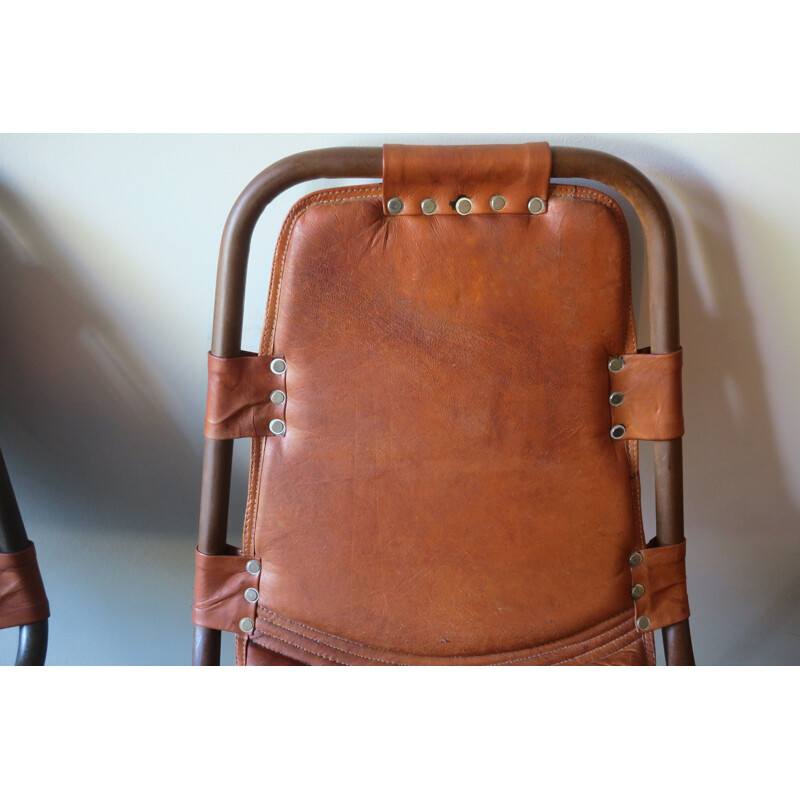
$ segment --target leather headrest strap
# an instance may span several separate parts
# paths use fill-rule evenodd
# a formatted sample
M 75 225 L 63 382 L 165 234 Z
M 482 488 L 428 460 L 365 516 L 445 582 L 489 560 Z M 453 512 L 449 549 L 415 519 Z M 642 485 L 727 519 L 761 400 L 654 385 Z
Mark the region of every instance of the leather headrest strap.
M 383 202 L 385 214 L 396 216 L 498 214 L 536 215 L 546 213 L 551 169 L 551 152 L 547 142 L 514 145 L 434 146 L 385 145 L 383 149 Z

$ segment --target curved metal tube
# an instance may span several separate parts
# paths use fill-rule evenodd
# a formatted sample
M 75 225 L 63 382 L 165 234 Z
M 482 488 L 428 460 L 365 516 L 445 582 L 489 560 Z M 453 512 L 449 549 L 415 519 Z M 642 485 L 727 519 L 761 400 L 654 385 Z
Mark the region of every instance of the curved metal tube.
M 279 193 L 301 182 L 323 178 L 380 178 L 382 174 L 382 148 L 332 148 L 299 153 L 277 162 L 258 175 L 243 191 L 230 213 L 224 229 L 219 256 L 211 353 L 220 357 L 234 357 L 240 353 L 247 265 L 253 229 L 266 207 Z M 643 225 L 649 278 L 651 351 L 666 354 L 680 348 L 676 243 L 672 220 L 660 194 L 644 175 L 622 159 L 598 151 L 567 147 L 552 147 L 552 177 L 598 181 L 617 191 L 630 202 Z M 219 554 L 225 548 L 233 442 L 206 440 L 202 484 L 199 548 L 204 554 Z M 663 546 L 683 541 L 682 441 L 655 442 L 656 510 L 657 541 Z M 668 664 L 694 664 L 688 621 L 662 629 Z M 193 663 L 203 665 L 219 663 L 219 632 L 196 627 Z
M 28 540 L 17 502 L 2 454 L 0 449 L 0 552 L 9 553 L 19 552 L 28 545 Z M 48 620 L 43 620 L 20 627 L 17 653 L 15 666 L 40 666 L 45 663 L 48 635 Z

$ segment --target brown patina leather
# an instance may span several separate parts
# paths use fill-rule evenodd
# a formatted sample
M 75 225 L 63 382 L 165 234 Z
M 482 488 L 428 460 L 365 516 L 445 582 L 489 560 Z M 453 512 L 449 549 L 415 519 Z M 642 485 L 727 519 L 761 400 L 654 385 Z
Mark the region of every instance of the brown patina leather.
M 610 439 L 608 358 L 637 352 L 631 305 L 628 235 L 621 212 L 612 199 L 593 189 L 553 186 L 546 214 L 386 216 L 380 185 L 320 191 L 297 203 L 284 224 L 276 253 L 261 352 L 287 354 L 287 435 L 254 440 L 243 552 L 262 558 L 255 634 L 237 639 L 237 663 L 269 663 L 264 648 L 296 662 L 322 664 L 654 663 L 653 635 L 635 630 L 628 555 L 644 545 L 639 502 L 637 443 Z
M 239 622 L 244 618 L 255 620 L 256 603 L 248 601 L 243 594 L 250 588 L 256 589 L 258 585 L 258 574 L 254 575 L 247 571 L 246 566 L 251 557 L 241 555 L 239 551 L 230 548 L 227 555 L 204 555 L 197 550 L 193 612 L 193 623 L 204 627 L 223 631 L 240 632 Z
M 385 210 L 390 199 L 399 198 L 404 203 L 400 216 L 422 216 L 421 202 L 429 198 L 437 202 L 435 216 L 458 215 L 454 205 L 460 197 L 470 198 L 473 206 L 470 216 L 476 214 L 530 214 L 527 203 L 536 196 L 547 202 L 551 167 L 551 153 L 547 142 L 514 145 L 452 146 L 429 146 L 385 145 L 383 149 L 384 166 L 383 201 Z M 489 200 L 497 194 L 505 199 L 505 207 L 499 211 L 492 210 Z
M 31 541 L 24 550 L 13 553 L 0 553 L 0 629 L 26 625 L 46 619 L 50 616 L 49 604 L 45 591 L 39 568 L 34 545 Z
M 265 436 L 269 434 L 269 424 L 274 418 L 285 422 L 285 404 L 276 405 L 269 400 L 271 392 L 278 389 L 285 393 L 286 373 L 274 374 L 269 367 L 276 355 L 262 356 L 246 353 L 234 358 L 219 358 L 208 353 L 208 385 L 205 430 L 206 437 L 219 440 Z
M 612 425 L 623 424 L 626 429 L 623 439 L 653 440 L 667 440 L 681 437 L 684 433 L 681 372 L 682 364 L 682 349 L 669 354 L 655 355 L 646 353 L 624 355 L 624 367 L 618 372 L 610 372 L 610 392 L 620 392 L 624 394 L 624 400 L 621 405 L 611 408 Z
M 686 541 L 676 545 L 657 547 L 648 547 L 639 551 L 643 558 L 641 565 L 631 567 L 631 576 L 632 586 L 638 584 L 644 588 L 644 595 L 635 601 L 635 617 L 646 616 L 651 620 L 648 630 L 656 630 L 689 618 L 690 614 L 687 593 L 685 563 Z

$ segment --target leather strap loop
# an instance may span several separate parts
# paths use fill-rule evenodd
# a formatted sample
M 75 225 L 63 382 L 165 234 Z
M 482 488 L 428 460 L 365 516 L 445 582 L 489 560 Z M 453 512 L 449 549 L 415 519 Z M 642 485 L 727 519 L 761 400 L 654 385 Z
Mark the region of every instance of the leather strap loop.
M 385 145 L 383 149 L 383 213 L 402 216 L 419 216 L 424 214 L 422 202 L 431 199 L 436 206 L 431 215 L 457 215 L 456 202 L 463 197 L 470 199 L 470 214 L 506 215 L 511 214 L 531 214 L 528 205 L 532 198 L 541 198 L 546 212 L 551 171 L 551 154 L 549 145 L 544 142 L 514 145 L 432 146 Z M 397 211 L 387 204 L 393 199 L 400 199 L 403 208 Z M 503 197 L 502 208 L 492 208 L 492 197 Z
M 285 426 L 286 386 L 286 368 L 279 375 L 270 368 L 279 355 L 259 356 L 248 352 L 233 358 L 220 358 L 208 353 L 208 387 L 205 432 L 207 438 L 219 440 L 266 436 L 271 434 L 270 423 L 279 419 Z M 271 394 L 277 390 L 283 393 L 284 403 L 272 403 Z
M 253 631 L 257 601 L 249 601 L 244 594 L 249 589 L 257 591 L 260 574 L 260 560 L 241 555 L 240 551 L 229 548 L 229 554 L 212 556 L 196 551 L 196 566 L 193 617 L 193 624 L 216 630 L 240 633 Z M 258 571 L 254 574 L 246 567 L 255 561 L 259 566 Z M 242 620 L 249 620 L 253 623 L 249 630 L 241 627 Z
M 24 550 L 13 553 L 0 553 L 0 629 L 26 625 L 46 619 L 50 616 L 49 604 L 39 569 L 34 545 L 31 541 Z
M 642 632 L 655 630 L 688 619 L 690 613 L 687 594 L 685 564 L 686 542 L 680 544 L 660 547 L 648 547 L 640 551 L 642 558 L 641 563 L 631 567 L 632 587 L 642 587 L 644 591 L 641 597 L 635 599 L 635 610 L 637 625 Z M 649 624 L 643 628 L 637 622 L 645 616 Z
M 682 349 L 665 355 L 653 355 L 645 352 L 623 355 L 624 366 L 616 372 L 610 371 L 610 396 L 612 426 L 624 425 L 625 434 L 614 438 L 658 441 L 679 438 L 684 434 L 681 373 L 682 365 Z M 614 405 L 620 398 L 613 395 L 621 395 L 621 404 Z

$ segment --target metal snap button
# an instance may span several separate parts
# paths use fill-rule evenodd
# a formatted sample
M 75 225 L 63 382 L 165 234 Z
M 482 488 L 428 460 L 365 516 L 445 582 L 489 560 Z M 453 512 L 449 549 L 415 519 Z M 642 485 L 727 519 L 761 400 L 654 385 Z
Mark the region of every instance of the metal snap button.
M 242 618 L 239 622 L 239 629 L 245 633 L 249 633 L 253 631 L 255 626 L 253 620 L 246 618 Z
M 644 587 L 640 584 L 635 584 L 631 589 L 631 597 L 634 599 L 639 599 L 644 595 L 645 591 Z
M 390 215 L 398 215 L 403 211 L 404 207 L 403 201 L 400 198 L 396 197 L 390 199 L 387 203 L 387 209 Z
M 612 357 L 608 362 L 608 368 L 610 372 L 615 373 L 619 372 L 623 369 L 625 365 L 625 360 L 621 357 Z
M 467 215 L 471 213 L 473 209 L 473 205 L 471 200 L 466 197 L 461 197 L 456 201 L 455 208 L 458 214 L 463 215 Z
M 528 204 L 528 208 L 529 212 L 533 215 L 538 215 L 542 213 L 545 209 L 545 203 L 543 199 L 539 197 L 534 197 L 529 200 Z
M 257 575 L 260 573 L 261 569 L 260 563 L 256 560 L 248 560 L 245 567 L 247 572 L 253 575 Z
M 244 593 L 244 597 L 246 601 L 253 603 L 257 602 L 259 598 L 259 592 L 254 588 L 247 588 Z
M 621 405 L 624 401 L 625 395 L 621 392 L 613 392 L 609 398 L 609 402 L 611 406 L 617 407 Z
M 271 371 L 275 374 L 281 375 L 286 371 L 287 367 L 285 360 L 281 358 L 276 358 L 271 361 L 270 367 Z
M 270 400 L 273 404 L 277 405 L 281 405 L 286 402 L 286 397 L 285 393 L 279 390 L 273 390 L 270 395 Z
M 437 208 L 436 202 L 432 198 L 428 198 L 423 200 L 421 204 L 421 210 L 424 215 L 432 215 L 436 212 Z
M 625 426 L 621 424 L 617 424 L 612 427 L 610 433 L 612 439 L 617 440 L 621 439 L 625 435 L 626 431 Z
M 280 436 L 285 434 L 286 429 L 286 425 L 283 421 L 278 419 L 273 419 L 269 424 L 269 429 L 272 434 L 276 436 Z
M 643 615 L 637 618 L 636 623 L 638 629 L 643 631 L 649 629 L 651 625 L 651 621 L 649 617 L 645 615 Z
M 631 567 L 636 567 L 640 565 L 643 561 L 643 556 L 639 551 L 635 551 L 628 557 L 628 562 Z
M 501 195 L 495 195 L 490 198 L 489 203 L 490 207 L 493 211 L 498 212 L 502 210 L 506 205 L 506 199 Z

